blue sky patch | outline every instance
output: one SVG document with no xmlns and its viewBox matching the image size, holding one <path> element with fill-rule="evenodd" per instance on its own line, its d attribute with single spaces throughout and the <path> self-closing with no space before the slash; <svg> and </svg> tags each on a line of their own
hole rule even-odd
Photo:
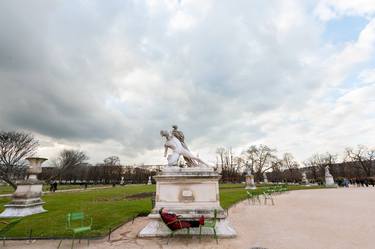
<svg viewBox="0 0 375 249">
<path fill-rule="evenodd" d="M 358 16 L 346 16 L 338 19 L 333 19 L 327 23 L 324 31 L 323 36 L 324 40 L 334 44 L 338 44 L 357 40 L 360 33 L 369 21 L 365 18 Z"/>
</svg>

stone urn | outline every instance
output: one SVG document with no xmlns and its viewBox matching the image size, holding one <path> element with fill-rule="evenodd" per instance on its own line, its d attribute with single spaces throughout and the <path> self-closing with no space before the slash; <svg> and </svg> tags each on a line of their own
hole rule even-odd
<svg viewBox="0 0 375 249">
<path fill-rule="evenodd" d="M 42 172 L 41 164 L 48 159 L 44 158 L 36 157 L 30 157 L 25 159 L 29 162 L 29 168 L 27 169 L 28 177 L 26 180 L 22 181 L 17 184 L 17 188 L 15 192 L 12 196 L 12 201 L 8 204 L 5 205 L 5 209 L 0 215 L 0 217 L 4 218 L 9 217 L 22 217 L 38 213 L 47 212 L 43 207 L 44 202 L 41 200 L 42 192 L 42 187 L 43 183 L 37 179 L 37 175 Z"/>
</svg>

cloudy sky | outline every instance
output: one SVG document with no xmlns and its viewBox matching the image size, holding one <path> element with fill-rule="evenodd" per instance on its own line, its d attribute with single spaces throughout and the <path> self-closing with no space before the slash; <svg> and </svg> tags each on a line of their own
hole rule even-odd
<svg viewBox="0 0 375 249">
<path fill-rule="evenodd" d="M 315 152 L 328 152 L 341 153 L 345 147 L 360 144 L 375 146 L 375 0 L 269 1 L 154 0 L 82 1 L 26 1 L 10 0 L 0 2 L 0 130 L 25 130 L 33 133 L 40 141 L 39 155 L 54 158 L 61 149 L 72 148 L 86 151 L 93 163 L 101 161 L 107 156 L 119 155 L 123 163 L 163 163 L 162 150 L 163 142 L 159 135 L 160 129 L 170 129 L 172 124 L 177 124 L 185 134 L 190 149 L 209 162 L 215 162 L 215 149 L 220 146 L 232 147 L 237 153 L 252 144 L 265 144 L 277 148 L 279 153 L 290 152 L 301 162 Z"/>
</svg>

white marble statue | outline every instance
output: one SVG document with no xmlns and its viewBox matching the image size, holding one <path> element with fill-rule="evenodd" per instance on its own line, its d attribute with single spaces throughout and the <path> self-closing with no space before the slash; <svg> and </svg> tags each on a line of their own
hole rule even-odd
<svg viewBox="0 0 375 249">
<path fill-rule="evenodd" d="M 263 173 L 264 183 L 268 183 L 268 179 L 266 173 L 266 172 Z"/>
<path fill-rule="evenodd" d="M 166 138 L 166 141 L 164 145 L 165 148 L 164 157 L 167 157 L 168 162 L 168 166 L 177 166 L 180 156 L 182 156 L 189 159 L 193 161 L 196 166 L 202 164 L 206 166 L 209 166 L 199 158 L 194 156 L 190 151 L 184 148 L 179 140 L 173 135 L 167 131 L 163 130 L 161 131 L 160 132 L 161 136 Z M 168 149 L 172 149 L 172 154 L 167 155 Z"/>
<path fill-rule="evenodd" d="M 333 175 L 330 174 L 329 167 L 330 166 L 326 166 L 325 169 L 325 176 L 327 177 L 328 175 L 328 177 Z"/>
<path fill-rule="evenodd" d="M 177 138 L 181 143 L 181 144 L 186 150 L 190 152 L 190 151 L 185 141 L 185 137 L 182 131 L 178 130 L 178 126 L 176 125 L 174 125 L 172 126 L 173 130 L 172 129 L 171 134 Z M 192 167 L 197 166 L 193 160 L 187 157 L 183 156 L 185 162 L 188 167 Z"/>
<path fill-rule="evenodd" d="M 302 175 L 302 183 L 308 185 L 309 183 L 309 181 L 308 180 L 305 172 L 303 172 Z"/>
<path fill-rule="evenodd" d="M 329 166 L 326 166 L 325 169 L 325 185 L 328 187 L 335 187 L 337 186 L 334 181 L 333 177 L 330 172 L 329 170 Z"/>
</svg>

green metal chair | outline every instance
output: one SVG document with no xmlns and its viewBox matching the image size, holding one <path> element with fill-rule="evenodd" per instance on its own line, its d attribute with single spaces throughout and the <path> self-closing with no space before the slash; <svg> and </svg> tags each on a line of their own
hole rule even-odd
<svg viewBox="0 0 375 249">
<path fill-rule="evenodd" d="M 201 242 L 202 228 L 205 228 L 203 227 L 209 228 L 213 230 L 214 237 L 216 240 L 217 245 L 218 243 L 218 239 L 216 231 L 216 224 L 218 219 L 217 216 L 217 211 L 215 208 L 214 213 L 214 217 L 211 219 L 205 220 L 204 225 L 200 225 L 199 228 L 200 229 L 199 234 L 199 239 Z"/>
<path fill-rule="evenodd" d="M 12 220 L 8 222 L 4 221 L 0 221 L 0 223 L 5 224 L 5 226 L 0 229 L 0 237 L 4 238 L 3 239 L 3 246 L 5 246 L 5 241 L 7 232 L 8 232 L 18 223 L 23 219 L 21 218 L 15 218 L 17 219 L 12 219 Z"/>
<path fill-rule="evenodd" d="M 252 204 L 255 204 L 256 199 L 260 205 L 261 203 L 259 196 L 259 195 L 253 193 L 249 191 L 245 191 L 247 192 L 247 195 L 248 203 L 249 205 L 251 200 Z"/>
<path fill-rule="evenodd" d="M 267 200 L 271 200 L 272 204 L 273 205 L 274 205 L 274 201 L 272 195 L 272 194 L 265 192 L 263 192 L 264 201 L 264 205 L 268 204 L 267 203 Z"/>
<path fill-rule="evenodd" d="M 72 212 L 67 214 L 66 219 L 66 229 L 71 231 L 73 234 L 72 243 L 71 248 L 73 248 L 76 235 L 81 235 L 90 231 L 91 231 L 92 227 L 92 217 L 89 218 L 89 222 L 87 221 L 88 219 L 85 215 L 84 212 Z M 57 248 L 59 248 L 62 242 L 62 240 L 61 240 Z M 87 244 L 89 245 L 89 240 L 88 238 Z M 79 241 L 80 243 L 81 238 L 80 236 Z"/>
</svg>

